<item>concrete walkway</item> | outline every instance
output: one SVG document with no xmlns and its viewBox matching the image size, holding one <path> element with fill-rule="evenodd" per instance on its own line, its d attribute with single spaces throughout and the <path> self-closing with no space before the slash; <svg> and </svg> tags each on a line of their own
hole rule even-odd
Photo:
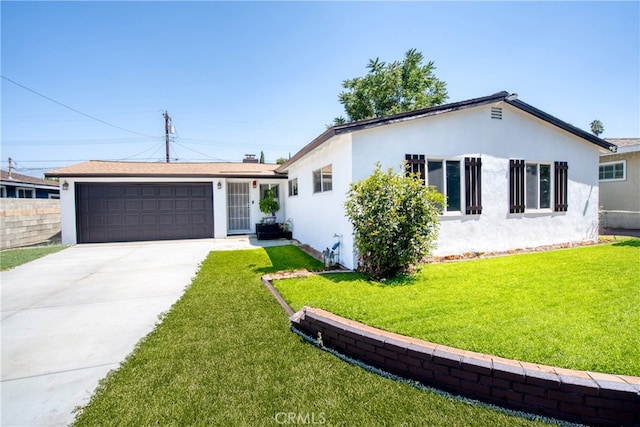
<svg viewBox="0 0 640 427">
<path fill-rule="evenodd" d="M 108 244 L 77 245 L 0 274 L 1 284 L 1 352 L 0 425 L 5 426 L 67 426 L 74 418 L 74 408 L 83 406 L 88 402 L 100 380 L 111 370 L 116 368 L 134 348 L 137 342 L 154 329 L 160 314 L 168 310 L 180 297 L 196 273 L 199 265 L 211 250 L 251 249 L 263 246 L 285 244 L 289 241 L 260 242 L 248 237 L 239 238 Z"/>
</svg>

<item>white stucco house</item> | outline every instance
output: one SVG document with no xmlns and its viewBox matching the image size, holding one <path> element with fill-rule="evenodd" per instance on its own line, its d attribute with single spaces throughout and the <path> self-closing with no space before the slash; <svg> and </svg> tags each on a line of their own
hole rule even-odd
<svg viewBox="0 0 640 427">
<path fill-rule="evenodd" d="M 344 204 L 350 183 L 366 178 L 372 173 L 376 162 L 380 162 L 383 170 L 394 168 L 403 173 L 403 162 L 407 161 L 412 170 L 421 173 L 427 184 L 434 185 L 447 196 L 448 206 L 440 218 L 441 224 L 436 255 L 448 255 L 472 252 L 489 252 L 574 242 L 595 241 L 598 235 L 598 169 L 599 155 L 615 151 L 615 146 L 527 104 L 506 91 L 492 95 L 415 111 L 331 127 L 303 148 L 276 171 L 287 175 L 286 215 L 292 219 L 294 238 L 321 251 L 340 240 L 340 263 L 350 268 L 357 267 L 357 255 L 354 250 L 351 226 L 344 213 Z"/>
<path fill-rule="evenodd" d="M 596 240 L 598 235 L 599 186 L 598 172 L 599 155 L 615 152 L 616 146 L 562 121 L 519 100 L 505 91 L 492 95 L 415 111 L 331 127 L 308 144 L 282 166 L 252 162 L 220 163 L 164 163 L 89 161 L 48 172 L 46 176 L 59 178 L 63 244 L 126 241 L 201 238 L 225 238 L 230 235 L 256 233 L 256 225 L 264 215 L 259 210 L 259 201 L 267 189 L 273 188 L 282 208 L 277 213 L 277 222 L 292 221 L 293 238 L 320 251 L 339 243 L 338 262 L 350 268 L 357 267 L 351 226 L 344 213 L 344 204 L 350 184 L 370 176 L 378 161 L 384 169 L 393 168 L 404 174 L 404 163 L 447 196 L 448 205 L 440 220 L 440 233 L 435 254 L 440 256 L 474 252 L 488 252 Z"/>
<path fill-rule="evenodd" d="M 47 172 L 46 176 L 60 178 L 61 227 L 63 244 L 183 239 L 206 238 L 225 238 L 230 235 L 255 233 L 255 225 L 264 215 L 259 210 L 259 198 L 267 189 L 272 188 L 282 207 L 283 203 L 280 187 L 284 185 L 286 176 L 275 172 L 277 164 L 260 164 L 256 162 L 214 163 L 169 163 L 89 161 Z M 277 211 L 277 221 L 285 222 L 284 208 Z"/>
</svg>

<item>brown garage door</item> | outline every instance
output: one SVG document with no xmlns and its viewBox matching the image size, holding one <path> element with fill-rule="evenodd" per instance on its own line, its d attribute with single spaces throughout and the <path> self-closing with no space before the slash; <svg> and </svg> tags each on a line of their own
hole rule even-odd
<svg viewBox="0 0 640 427">
<path fill-rule="evenodd" d="M 213 237 L 213 205 L 212 184 L 192 183 L 76 183 L 77 229 L 78 243 L 87 243 L 208 238 Z"/>
</svg>

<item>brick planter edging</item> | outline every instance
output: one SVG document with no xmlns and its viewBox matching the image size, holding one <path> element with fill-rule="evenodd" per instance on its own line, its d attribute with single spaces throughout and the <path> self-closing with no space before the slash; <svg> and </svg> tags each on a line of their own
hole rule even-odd
<svg viewBox="0 0 640 427">
<path fill-rule="evenodd" d="M 310 336 L 319 338 L 324 346 L 385 371 L 457 394 L 511 409 L 547 416 L 568 421 L 594 425 L 609 425 L 640 426 L 640 377 L 607 374 L 565 369 L 512 360 L 484 354 L 462 350 L 388 332 L 341 317 L 321 309 L 306 307 L 290 316 L 292 327 Z"/>
</svg>

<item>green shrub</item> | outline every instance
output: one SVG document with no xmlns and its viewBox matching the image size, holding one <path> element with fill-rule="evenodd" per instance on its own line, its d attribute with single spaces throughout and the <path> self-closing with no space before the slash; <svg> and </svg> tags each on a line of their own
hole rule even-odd
<svg viewBox="0 0 640 427">
<path fill-rule="evenodd" d="M 259 203 L 259 207 L 261 212 L 267 214 L 273 214 L 279 210 L 280 208 L 279 204 L 275 197 L 274 193 L 272 189 L 268 189 L 265 193 L 264 197 Z"/>
<path fill-rule="evenodd" d="M 359 258 L 359 269 L 373 279 L 380 280 L 408 271 L 410 267 L 424 258 L 434 247 L 438 235 L 439 223 L 437 217 L 445 203 L 444 196 L 436 191 L 434 187 L 425 185 L 419 176 L 412 174 L 405 176 L 390 169 L 383 173 L 378 162 L 372 175 L 356 183 L 352 183 L 345 202 L 346 214 L 354 229 L 354 242 Z"/>
</svg>

